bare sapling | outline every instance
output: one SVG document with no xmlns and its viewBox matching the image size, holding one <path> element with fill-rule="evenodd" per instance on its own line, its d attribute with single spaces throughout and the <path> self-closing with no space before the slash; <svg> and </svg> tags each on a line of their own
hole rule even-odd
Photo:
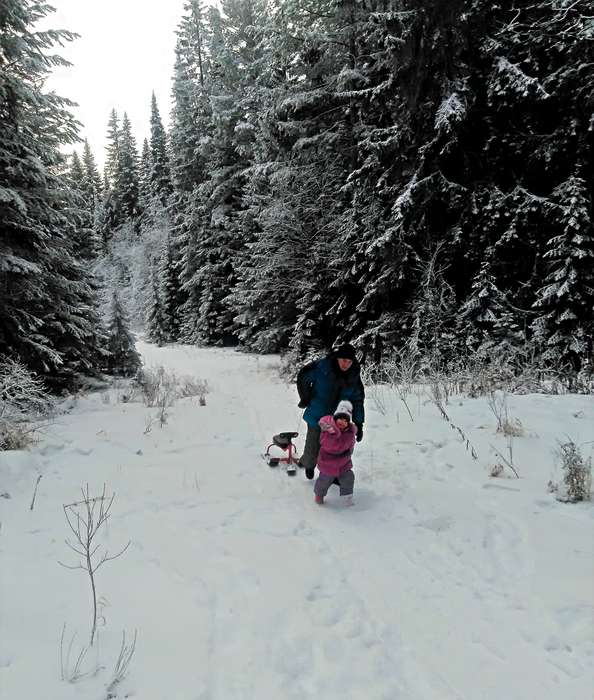
<svg viewBox="0 0 594 700">
<path fill-rule="evenodd" d="M 409 416 L 410 420 L 414 422 L 414 418 L 408 402 L 408 397 L 413 387 L 413 383 L 417 372 L 417 363 L 412 355 L 403 355 L 396 359 L 391 359 L 380 363 L 368 365 L 365 369 L 363 379 L 364 383 L 369 386 L 369 394 L 374 403 L 377 410 L 383 415 L 387 415 L 389 406 L 392 402 L 387 400 L 391 392 L 395 393 L 403 404 Z"/>
<path fill-rule="evenodd" d="M 383 369 L 378 365 L 374 363 L 368 363 L 361 368 L 362 380 L 367 388 L 366 391 L 368 397 L 373 403 L 377 411 L 383 416 L 388 415 L 388 406 L 386 398 L 387 387 L 383 380 Z"/>
<path fill-rule="evenodd" d="M 395 390 L 400 400 L 405 407 L 411 421 L 414 422 L 414 418 L 408 403 L 408 396 L 411 390 L 417 370 L 417 364 L 412 355 L 407 357 L 401 357 L 399 365 L 394 363 L 388 366 L 387 371 L 388 379 Z"/>
<path fill-rule="evenodd" d="M 115 493 L 108 497 L 105 484 L 101 496 L 95 497 L 90 496 L 88 483 L 85 488 L 81 489 L 83 498 L 79 501 L 63 505 L 64 513 L 69 527 L 74 537 L 74 541 L 65 540 L 68 547 L 80 557 L 81 561 L 75 565 L 60 564 L 66 568 L 74 570 L 81 569 L 88 573 L 91 587 L 93 609 L 90 642 L 90 647 L 94 643 L 97 625 L 97 594 L 95 574 L 102 565 L 119 557 L 125 552 L 130 544 L 130 540 L 117 554 L 111 555 L 106 550 L 100 551 L 101 545 L 94 542 L 102 526 L 107 522 L 111 515 L 111 510 L 115 497 Z"/>
</svg>

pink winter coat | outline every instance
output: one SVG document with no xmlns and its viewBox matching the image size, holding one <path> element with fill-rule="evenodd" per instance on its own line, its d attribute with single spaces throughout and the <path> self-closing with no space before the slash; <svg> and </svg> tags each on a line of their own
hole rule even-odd
<svg viewBox="0 0 594 700">
<path fill-rule="evenodd" d="M 357 428 L 352 422 L 343 432 L 338 427 L 332 415 L 327 415 L 320 419 L 319 424 L 321 429 L 320 440 L 320 448 L 317 465 L 320 473 L 330 476 L 337 476 L 353 468 L 351 457 L 355 443 Z"/>
</svg>

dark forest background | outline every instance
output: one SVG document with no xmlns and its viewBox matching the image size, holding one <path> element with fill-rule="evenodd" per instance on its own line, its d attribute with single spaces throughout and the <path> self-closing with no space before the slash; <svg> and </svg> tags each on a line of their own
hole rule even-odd
<svg viewBox="0 0 594 700">
<path fill-rule="evenodd" d="M 343 341 L 353 342 L 368 362 L 405 355 L 418 368 L 445 371 L 469 359 L 484 364 L 503 357 L 515 367 L 529 362 L 572 374 L 592 371 L 594 323 L 594 239 L 592 210 L 594 107 L 594 19 L 590 2 L 493 2 L 485 0 L 223 0 L 218 8 L 187 1 L 178 29 L 170 130 L 166 133 L 155 97 L 151 102 L 151 137 L 139 145 L 124 111 L 114 110 L 107 126 L 107 161 L 102 174 L 88 145 L 66 156 L 63 148 L 80 142 L 69 102 L 44 89 L 44 79 L 60 61 L 53 47 L 73 37 L 66 32 L 36 32 L 36 21 L 50 11 L 45 4 L 26 0 L 0 0 L 0 355 L 17 359 L 56 387 L 70 386 L 95 373 L 130 369 L 129 329 L 144 331 L 152 341 L 235 346 L 258 353 L 291 351 L 299 359 Z"/>
</svg>

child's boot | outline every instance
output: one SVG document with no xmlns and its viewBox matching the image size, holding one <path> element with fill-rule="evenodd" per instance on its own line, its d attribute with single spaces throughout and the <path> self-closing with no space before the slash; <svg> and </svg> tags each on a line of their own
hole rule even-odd
<svg viewBox="0 0 594 700">
<path fill-rule="evenodd" d="M 340 497 L 340 501 L 342 506 L 345 507 L 353 506 L 354 505 L 353 494 L 348 494 L 346 495 L 341 495 Z"/>
<path fill-rule="evenodd" d="M 324 502 L 324 497 L 316 494 L 315 497 L 315 503 L 319 505 L 322 505 Z"/>
</svg>

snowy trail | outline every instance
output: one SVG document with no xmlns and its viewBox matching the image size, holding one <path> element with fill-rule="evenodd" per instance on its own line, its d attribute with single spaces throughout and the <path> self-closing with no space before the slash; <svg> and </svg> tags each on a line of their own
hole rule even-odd
<svg viewBox="0 0 594 700">
<path fill-rule="evenodd" d="M 277 359 L 177 346 L 161 349 L 141 344 L 145 362 L 208 380 L 212 388 L 204 408 L 191 398 L 177 402 L 166 426 L 145 432 L 147 409 L 139 404 L 105 403 L 92 394 L 52 427 L 34 453 L 10 461 L 12 499 L 2 504 L 0 601 L 19 594 L 24 604 L 2 610 L 4 626 L 23 633 L 0 638 L 0 688 L 7 698 L 45 698 L 104 700 L 106 679 L 123 629 L 138 629 L 139 643 L 128 677 L 118 686 L 116 698 L 203 700 L 338 698 L 374 700 L 553 700 L 590 698 L 594 660 L 592 506 L 568 508 L 555 502 L 529 480 L 488 480 L 466 453 L 449 427 L 419 403 L 415 422 L 382 416 L 369 401 L 366 440 L 355 448 L 356 506 L 342 511 L 332 497 L 323 508 L 312 503 L 312 482 L 268 468 L 258 456 L 274 431 L 303 429 L 293 390 L 278 379 Z M 132 543 L 123 557 L 107 564 L 99 576 L 102 622 L 95 664 L 107 669 L 74 685 L 56 682 L 56 657 L 62 624 L 84 637 L 88 626 L 88 584 L 82 572 L 66 571 L 55 563 L 68 558 L 61 504 L 77 498 L 82 483 L 97 491 L 105 483 L 118 494 L 103 544 L 114 552 L 129 539 Z M 478 402 L 458 408 L 467 428 L 486 422 Z M 571 397 L 568 408 L 588 420 L 594 416 L 591 397 Z M 34 474 L 43 472 L 35 512 L 27 511 Z M 535 453 L 536 440 L 525 439 L 519 458 Z M 547 405 L 535 401 L 546 425 Z M 482 449 L 479 430 L 472 437 Z M 38 672 L 29 673 L 32 658 Z"/>
</svg>

